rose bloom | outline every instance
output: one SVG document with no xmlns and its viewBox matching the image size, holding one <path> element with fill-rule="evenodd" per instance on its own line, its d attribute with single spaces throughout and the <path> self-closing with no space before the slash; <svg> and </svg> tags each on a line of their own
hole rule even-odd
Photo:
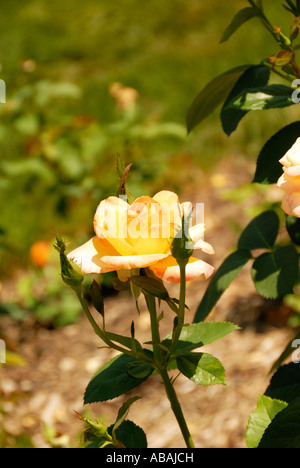
<svg viewBox="0 0 300 468">
<path fill-rule="evenodd" d="M 287 192 L 282 204 L 282 209 L 289 215 L 300 217 L 300 138 L 298 138 L 296 142 L 280 161 L 283 166 L 284 173 L 280 178 L 277 183 L 278 186 Z"/>
<path fill-rule="evenodd" d="M 159 278 L 169 282 L 180 283 L 180 270 L 176 260 L 171 254 L 171 248 L 172 240 L 180 228 L 185 204 L 180 204 L 178 197 L 175 193 L 167 191 L 161 191 L 153 197 L 144 196 L 137 199 L 130 205 L 124 199 L 112 196 L 101 202 L 96 211 L 94 219 L 94 228 L 96 235 L 83 245 L 68 254 L 68 258 L 76 262 L 84 273 L 102 273 L 117 271 L 120 280 L 128 279 L 131 269 L 136 269 L 149 267 Z M 206 279 L 212 275 L 214 268 L 202 260 L 191 257 L 186 268 L 186 280 L 190 281 L 201 276 Z M 197 224 L 190 228 L 189 235 L 194 243 L 194 249 L 202 251 L 213 255 L 214 251 L 211 245 L 203 241 L 204 224 Z"/>
</svg>

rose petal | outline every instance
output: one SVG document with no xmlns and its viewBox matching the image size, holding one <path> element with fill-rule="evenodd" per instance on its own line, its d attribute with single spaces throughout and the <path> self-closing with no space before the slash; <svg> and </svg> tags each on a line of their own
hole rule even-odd
<svg viewBox="0 0 300 468">
<path fill-rule="evenodd" d="M 128 218 L 128 237 L 131 244 L 136 249 L 136 239 L 157 239 L 162 238 L 169 239 L 173 234 L 173 226 L 170 222 L 169 218 L 162 206 L 155 202 L 148 205 L 143 205 L 144 207 L 141 212 L 134 215 L 134 211 Z M 149 253 L 158 253 L 150 251 Z"/>
<path fill-rule="evenodd" d="M 284 190 L 291 192 L 297 191 L 296 192 L 300 191 L 300 176 L 294 177 L 290 177 L 286 171 L 280 178 L 277 183 L 277 186 Z"/>
<path fill-rule="evenodd" d="M 192 240 L 194 243 L 194 249 L 197 250 L 201 250 L 206 253 L 211 255 L 215 254 L 215 252 L 212 246 L 208 243 L 203 240 L 204 234 L 205 229 L 204 224 L 198 224 L 194 226 L 192 226 L 189 230 L 189 235 Z"/>
<path fill-rule="evenodd" d="M 194 226 L 192 226 L 189 230 L 189 235 L 193 241 L 193 242 L 197 243 L 199 240 L 203 240 L 204 237 L 205 227 L 203 223 L 202 224 L 198 224 Z"/>
<path fill-rule="evenodd" d="M 283 166 L 287 168 L 291 166 L 291 164 L 287 158 L 286 155 L 284 157 L 279 160 L 279 161 Z"/>
<path fill-rule="evenodd" d="M 110 197 L 100 203 L 96 211 L 94 218 L 94 230 L 99 238 L 106 238 L 119 254 L 124 255 L 128 255 L 132 254 L 132 246 L 127 241 L 127 212 L 130 206 L 126 201 L 121 198 L 114 197 Z"/>
<path fill-rule="evenodd" d="M 293 166 L 296 165 L 300 165 L 300 138 L 298 138 L 294 144 L 281 160 L 280 162 L 285 166 L 288 167 L 291 165 Z"/>
<path fill-rule="evenodd" d="M 153 198 L 155 200 L 160 204 L 167 216 L 168 223 L 176 226 L 180 226 L 182 217 L 181 206 L 179 202 L 179 196 L 173 192 L 164 190 L 157 193 Z"/>
<path fill-rule="evenodd" d="M 300 192 L 292 192 L 287 195 L 284 199 L 282 203 L 282 208 L 285 213 L 291 216 L 294 216 L 300 218 Z"/>
<path fill-rule="evenodd" d="M 170 249 L 171 241 L 169 241 L 169 238 L 155 237 L 151 238 L 142 238 L 136 239 L 133 248 L 133 254 L 136 255 L 159 254 L 166 254 Z"/>
<path fill-rule="evenodd" d="M 128 210 L 128 216 L 131 217 L 136 217 L 136 216 L 141 214 L 144 210 L 148 211 L 150 210 L 152 205 L 156 205 L 157 203 L 154 199 L 148 196 L 144 196 L 136 199 L 130 206 Z"/>
<path fill-rule="evenodd" d="M 180 283 L 180 269 L 176 261 L 172 256 L 168 256 L 168 257 L 154 264 L 150 268 L 157 276 L 165 281 L 173 283 Z M 202 275 L 207 279 L 213 274 L 214 268 L 210 265 L 203 261 L 193 257 L 191 257 L 188 264 L 186 268 L 186 281 L 188 282 L 193 280 Z"/>
<path fill-rule="evenodd" d="M 300 175 L 300 166 L 298 165 L 296 166 L 292 166 L 286 169 L 285 170 L 285 174 L 286 172 L 287 176 L 294 177 L 296 177 Z"/>
<path fill-rule="evenodd" d="M 206 253 L 210 255 L 214 255 L 215 253 L 215 252 L 212 246 L 208 243 L 200 239 L 195 243 L 194 248 L 196 250 L 201 250 Z"/>
<path fill-rule="evenodd" d="M 166 254 L 156 254 L 124 256 L 105 256 L 100 259 L 108 266 L 115 270 L 122 269 L 127 269 L 144 268 L 153 264 L 163 259 L 169 255 L 168 253 Z"/>
<path fill-rule="evenodd" d="M 66 256 L 70 259 L 77 263 L 81 269 L 83 273 L 87 274 L 94 273 L 96 274 L 109 272 L 115 269 L 106 264 L 101 259 L 102 255 L 117 255 L 116 250 L 104 239 L 99 239 L 98 237 L 94 237 L 84 244 L 71 252 Z"/>
<path fill-rule="evenodd" d="M 179 199 L 178 195 L 173 192 L 165 190 L 159 192 L 152 198 L 156 201 L 161 204 L 166 204 L 170 206 L 178 205 L 179 203 Z"/>
</svg>

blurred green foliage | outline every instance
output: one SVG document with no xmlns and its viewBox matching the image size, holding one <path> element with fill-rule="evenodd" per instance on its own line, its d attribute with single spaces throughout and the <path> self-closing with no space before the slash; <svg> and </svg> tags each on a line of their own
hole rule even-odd
<svg viewBox="0 0 300 468">
<path fill-rule="evenodd" d="M 8 103 L 0 105 L 0 193 L 1 205 L 0 228 L 0 279 L 27 265 L 30 246 L 39 239 L 51 240 L 57 231 L 75 239 L 77 235 L 85 240 L 92 232 L 92 218 L 96 207 L 101 199 L 115 192 L 117 185 L 115 157 L 118 152 L 128 162 L 133 163 L 128 186 L 135 196 L 164 188 L 180 192 L 189 184 L 198 184 L 200 171 L 212 168 L 215 162 L 229 154 L 255 159 L 259 149 L 269 134 L 293 118 L 293 110 L 250 115 L 230 141 L 223 133 L 216 114 L 208 118 L 201 128 L 187 136 L 185 125 L 186 112 L 191 101 L 202 87 L 217 74 L 242 63 L 257 63 L 262 57 L 276 53 L 276 46 L 268 35 L 252 21 L 238 33 L 239 40 L 220 44 L 222 33 L 235 12 L 244 2 L 240 0 L 225 2 L 193 0 L 152 0 L 142 3 L 137 0 L 120 0 L 112 3 L 102 0 L 88 0 L 83 4 L 77 0 L 26 0 L 22 3 L 13 0 L 3 2 L 0 19 L 1 69 L 0 78 L 6 82 Z M 275 22 L 281 19 L 281 1 L 265 1 Z"/>
</svg>

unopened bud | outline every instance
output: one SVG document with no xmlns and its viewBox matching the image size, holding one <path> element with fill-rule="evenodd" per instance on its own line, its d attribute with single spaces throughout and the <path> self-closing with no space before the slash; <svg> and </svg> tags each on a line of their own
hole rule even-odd
<svg viewBox="0 0 300 468">
<path fill-rule="evenodd" d="M 58 243 L 54 246 L 59 253 L 60 254 L 61 276 L 64 282 L 73 289 L 78 289 L 81 285 L 83 281 L 84 276 L 80 268 L 77 264 L 67 257 L 65 253 L 66 247 L 65 243 L 61 237 L 57 235 L 56 238 Z"/>
<path fill-rule="evenodd" d="M 101 423 L 97 421 L 92 420 L 81 415 L 76 411 L 74 411 L 80 420 L 84 421 L 86 426 L 85 435 L 86 442 L 95 438 L 99 439 L 108 437 L 107 438 L 111 439 L 111 438 L 108 433 L 107 430 L 106 426 Z"/>
<path fill-rule="evenodd" d="M 183 215 L 181 228 L 175 236 L 173 240 L 171 248 L 172 256 L 176 259 L 179 266 L 183 265 L 183 266 L 187 265 L 189 259 L 192 255 L 194 250 L 194 243 L 189 235 L 189 220 L 184 217 Z"/>
</svg>

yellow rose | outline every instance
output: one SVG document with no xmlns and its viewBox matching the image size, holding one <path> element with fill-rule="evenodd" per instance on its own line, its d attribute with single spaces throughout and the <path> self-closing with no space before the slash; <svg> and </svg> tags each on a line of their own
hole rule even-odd
<svg viewBox="0 0 300 468">
<path fill-rule="evenodd" d="M 280 161 L 283 166 L 283 174 L 278 181 L 277 185 L 281 188 L 287 192 L 282 204 L 282 209 L 289 215 L 300 217 L 300 138 L 298 138 L 296 142 L 292 147 Z"/>
<path fill-rule="evenodd" d="M 105 273 L 117 270 L 120 279 L 124 278 L 124 270 L 128 270 L 148 267 L 159 277 L 166 281 L 177 283 L 180 282 L 180 269 L 175 259 L 171 254 L 171 248 L 172 240 L 178 231 L 181 221 L 185 204 L 180 204 L 178 197 L 175 193 L 167 191 L 161 191 L 153 197 L 144 196 L 137 199 L 130 205 L 123 199 L 112 196 L 101 202 L 96 211 L 94 219 L 94 228 L 96 235 L 83 245 L 70 253 L 68 257 L 77 263 L 84 273 Z M 190 281 L 202 275 L 207 279 L 212 275 L 214 268 L 202 260 L 191 257 L 186 268 L 186 280 Z M 204 229 L 203 224 L 197 224 L 190 229 L 189 235 L 194 243 L 194 249 L 210 254 L 214 253 L 212 246 L 202 240 Z"/>
</svg>

